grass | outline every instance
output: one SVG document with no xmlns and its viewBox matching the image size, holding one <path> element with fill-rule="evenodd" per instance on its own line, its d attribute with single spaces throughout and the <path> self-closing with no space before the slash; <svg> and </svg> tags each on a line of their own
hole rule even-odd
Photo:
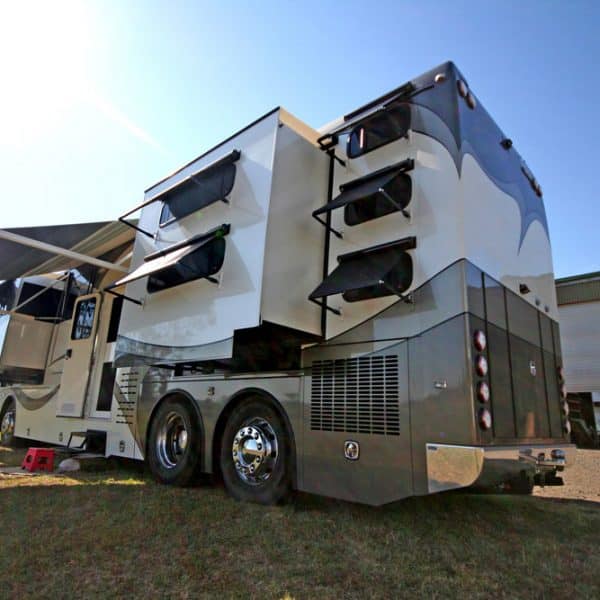
<svg viewBox="0 0 600 600">
<path fill-rule="evenodd" d="M 381 508 L 373 508 L 299 494 L 291 503 L 282 507 L 264 507 L 239 503 L 228 498 L 222 488 L 206 485 L 184 490 L 154 484 L 140 467 L 122 465 L 117 469 L 55 477 L 42 476 L 0 479 L 0 597 L 120 597 L 131 596 L 181 598 L 212 597 L 310 598 L 471 597 L 521 598 L 598 597 L 600 590 L 600 504 L 537 498 L 453 493 L 411 499 Z M 19 464 L 22 453 L 0 450 L 0 463 Z"/>
</svg>

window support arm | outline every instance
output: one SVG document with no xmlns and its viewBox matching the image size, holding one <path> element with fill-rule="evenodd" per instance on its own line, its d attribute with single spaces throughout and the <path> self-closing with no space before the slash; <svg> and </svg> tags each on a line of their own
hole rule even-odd
<svg viewBox="0 0 600 600">
<path fill-rule="evenodd" d="M 380 187 L 377 191 L 400 212 L 405 218 L 410 219 L 410 212 L 403 208 L 388 194 L 384 188 Z"/>
<path fill-rule="evenodd" d="M 329 225 L 317 215 L 313 214 L 313 218 L 323 225 L 326 229 L 332 233 L 339 239 L 343 239 L 343 234 Z"/>
<path fill-rule="evenodd" d="M 318 306 L 327 310 L 338 316 L 341 316 L 342 314 L 340 310 L 333 308 L 327 305 L 325 302 L 316 300 L 316 299 L 309 298 L 309 300 Z"/>
<path fill-rule="evenodd" d="M 118 220 L 125 225 L 134 229 L 135 230 L 152 239 L 154 239 L 154 235 L 148 231 L 144 230 L 139 227 L 128 221 L 122 216 L 118 218 Z"/>
<path fill-rule="evenodd" d="M 137 299 L 132 298 L 124 294 L 117 292 L 110 288 L 105 288 L 104 291 L 116 297 L 119 297 L 131 302 L 137 305 L 142 306 L 145 304 L 141 301 Z"/>
</svg>

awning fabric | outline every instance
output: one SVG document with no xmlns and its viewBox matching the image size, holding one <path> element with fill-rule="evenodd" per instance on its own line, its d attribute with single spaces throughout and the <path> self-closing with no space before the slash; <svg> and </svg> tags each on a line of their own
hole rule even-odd
<svg viewBox="0 0 600 600">
<path fill-rule="evenodd" d="M 206 233 L 195 236 L 183 242 L 178 243 L 145 257 L 144 262 L 136 269 L 124 277 L 113 283 L 108 289 L 112 289 L 132 282 L 148 276 L 157 276 L 167 271 L 171 268 L 183 262 L 185 258 L 190 256 L 216 239 L 222 238 L 229 233 L 230 227 L 228 224 L 224 224 Z M 201 273 L 197 273 L 198 277 L 204 277 L 210 274 L 208 271 L 205 276 Z"/>
<path fill-rule="evenodd" d="M 100 257 L 134 238 L 134 232 L 119 222 L 100 222 L 4 229 L 5 231 L 89 256 Z M 47 273 L 81 267 L 81 264 L 71 258 L 27 246 L 8 240 L 0 239 L 0 280 L 10 280 L 20 277 Z"/>
<path fill-rule="evenodd" d="M 409 202 L 412 189 L 410 177 L 405 175 L 406 171 L 413 168 L 414 162 L 410 159 L 339 186 L 340 194 L 330 202 L 313 212 L 313 217 L 348 205 L 358 201 L 367 199 L 380 194 L 380 190 L 385 190 L 398 205 L 404 208 Z M 390 213 L 398 208 L 388 201 L 390 205 Z"/>
<path fill-rule="evenodd" d="M 416 241 L 414 236 L 363 250 L 342 255 L 338 257 L 338 267 L 332 272 L 327 277 L 308 297 L 313 300 L 354 290 L 378 286 L 385 282 L 387 276 L 396 269 L 402 263 L 406 256 L 406 251 L 416 247 Z M 405 290 L 398 289 L 396 292 L 400 293 Z"/>
</svg>

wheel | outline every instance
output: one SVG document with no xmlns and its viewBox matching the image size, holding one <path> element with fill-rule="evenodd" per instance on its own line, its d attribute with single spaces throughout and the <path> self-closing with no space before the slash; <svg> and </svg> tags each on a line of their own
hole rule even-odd
<svg viewBox="0 0 600 600">
<path fill-rule="evenodd" d="M 225 426 L 220 455 L 220 464 L 223 480 L 228 493 L 236 499 L 264 504 L 275 504 L 285 499 L 291 491 L 291 440 L 285 424 L 277 412 L 261 399 L 249 399 L 234 410 Z"/>
<path fill-rule="evenodd" d="M 15 401 L 12 399 L 6 402 L 0 414 L 0 445 L 5 446 L 14 446 L 16 443 L 15 433 L 16 413 L 16 406 Z"/>
<path fill-rule="evenodd" d="M 200 423 L 194 410 L 186 401 L 175 398 L 164 400 L 152 421 L 148 441 L 147 454 L 149 466 L 155 479 L 162 483 L 183 486 L 190 485 L 196 480 L 201 468 L 202 445 Z"/>
</svg>

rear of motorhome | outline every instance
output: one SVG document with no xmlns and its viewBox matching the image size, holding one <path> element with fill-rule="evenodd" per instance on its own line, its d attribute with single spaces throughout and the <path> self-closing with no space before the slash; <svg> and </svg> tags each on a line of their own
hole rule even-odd
<svg viewBox="0 0 600 600">
<path fill-rule="evenodd" d="M 496 125 L 454 63 L 445 63 L 316 131 L 278 107 L 145 191 L 144 200 L 110 226 L 121 232 L 126 228 L 136 237 L 105 258 L 91 289 L 73 300 L 72 318 L 52 326 L 52 351 L 44 357 L 43 380 L 2 387 L 4 434 L 62 445 L 77 436 L 106 454 L 146 460 L 157 480 L 186 486 L 200 473 L 219 474 L 233 497 L 265 503 L 280 501 L 293 489 L 376 505 L 412 496 L 471 486 L 503 486 L 517 492 L 530 492 L 534 484 L 559 485 L 561 471 L 572 462 L 574 448 L 569 442 L 551 250 L 541 187 L 509 139 Z M 95 259 L 74 248 L 77 265 Z M 0 233 L 6 243 L 23 243 Z M 5 309 L 10 320 L 19 312 Z"/>
</svg>

